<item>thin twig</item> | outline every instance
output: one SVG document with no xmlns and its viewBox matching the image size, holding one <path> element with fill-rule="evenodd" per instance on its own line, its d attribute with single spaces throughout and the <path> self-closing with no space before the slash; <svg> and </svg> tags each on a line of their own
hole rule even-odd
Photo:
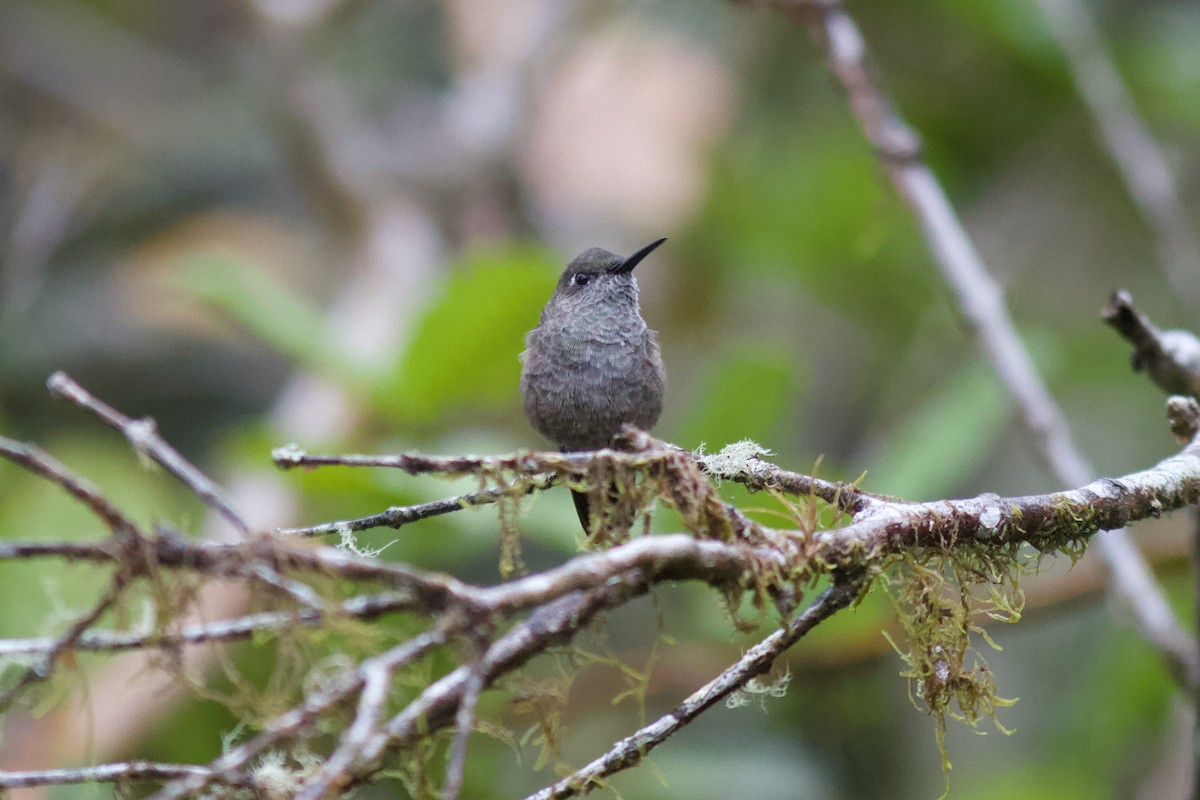
<svg viewBox="0 0 1200 800">
<path fill-rule="evenodd" d="M 319 771 L 292 800 L 301 800 L 306 797 L 321 797 L 333 790 L 344 788 L 353 778 L 362 761 L 363 752 L 373 736 L 378 733 L 379 722 L 389 697 L 393 673 L 413 659 L 405 643 L 363 662 L 358 671 L 361 677 L 362 687 L 354 721 L 340 738 L 338 745 Z M 453 634 L 463 626 L 460 620 L 454 624 L 445 623 L 440 627 Z"/>
<path fill-rule="evenodd" d="M 520 452 L 507 456 L 442 456 L 413 453 L 373 455 L 361 454 L 309 454 L 295 447 L 277 448 L 272 454 L 273 461 L 280 469 L 309 468 L 333 466 L 399 469 L 411 475 L 431 474 L 454 477 L 478 474 L 485 471 L 510 471 L 532 477 L 547 472 L 568 472 L 587 469 L 598 458 L 629 466 L 643 466 L 652 460 L 675 455 L 680 450 L 664 447 L 649 451 L 632 453 L 608 449 L 583 452 L 533 451 Z"/>
<path fill-rule="evenodd" d="M 442 792 L 442 800 L 458 800 L 463 784 L 469 739 L 474 730 L 478 701 L 485 684 L 482 660 L 477 660 L 471 667 L 471 672 L 465 684 L 455 718 L 455 734 L 451 745 Z"/>
<path fill-rule="evenodd" d="M 276 529 L 275 534 L 283 536 L 300 536 L 307 537 L 351 533 L 379 527 L 400 528 L 410 523 L 465 509 L 496 503 L 502 498 L 514 494 L 510 486 L 497 486 L 482 491 L 470 492 L 452 497 L 409 506 L 394 506 L 381 513 L 360 518 L 324 523 L 308 527 Z M 524 494 L 548 488 L 556 482 L 555 476 L 549 475 L 535 476 L 533 481 L 523 488 Z"/>
<path fill-rule="evenodd" d="M 1117 290 L 1112 296 L 1109 303 L 1101 312 L 1102 318 L 1133 346 L 1132 368 L 1136 371 L 1146 371 L 1157 386 L 1169 394 L 1187 394 L 1200 399 L 1200 339 L 1187 330 L 1161 330 L 1134 307 L 1131 295 L 1126 290 Z"/>
<path fill-rule="evenodd" d="M 111 579 L 107 589 L 100 599 L 85 613 L 73 622 L 68 631 L 59 638 L 36 666 L 26 669 L 16 681 L 0 695 L 0 713 L 4 713 L 28 686 L 50 679 L 62 655 L 73 648 L 75 643 L 101 616 L 112 608 L 127 586 L 126 576 L 119 570 Z"/>
<path fill-rule="evenodd" d="M 311 587 L 304 583 L 281 574 L 274 566 L 263 563 L 248 564 L 244 572 L 247 576 L 261 582 L 296 602 L 301 606 L 316 611 L 322 611 L 328 609 L 328 604 Z"/>
<path fill-rule="evenodd" d="M 150 458 L 183 483 L 204 503 L 223 517 L 245 536 L 251 532 L 250 526 L 236 510 L 220 488 L 185 458 L 159 435 L 154 420 L 148 417 L 137 420 L 128 417 L 92 395 L 64 372 L 59 371 L 51 375 L 46 384 L 53 396 L 64 399 L 92 413 L 124 435 L 135 452 Z"/>
<path fill-rule="evenodd" d="M 352 679 L 340 682 L 330 690 L 309 695 L 303 704 L 288 711 L 267 723 L 262 732 L 246 742 L 230 750 L 212 762 L 207 769 L 168 784 L 151 796 L 148 800 L 174 800 L 194 796 L 215 781 L 226 781 L 228 777 L 239 772 L 256 757 L 281 742 L 297 737 L 334 708 L 342 705 L 363 688 L 366 676 L 360 666 Z M 389 654 L 393 671 L 420 658 L 431 649 L 444 643 L 447 638 L 448 626 L 444 625 L 425 632 L 394 648 Z"/>
<path fill-rule="evenodd" d="M 83 503 L 115 533 L 127 535 L 137 527 L 125 516 L 88 480 L 77 474 L 37 447 L 0 436 L 0 454 L 16 464 L 57 484 Z"/>
<path fill-rule="evenodd" d="M 830 481 L 784 469 L 766 460 L 764 452 L 747 452 L 741 443 L 711 454 L 695 455 L 696 462 L 706 474 L 721 480 L 728 480 L 743 484 L 752 491 L 775 490 L 798 497 L 816 497 L 844 512 L 859 513 L 876 501 L 900 502 L 898 500 L 866 492 L 853 483 Z"/>
<path fill-rule="evenodd" d="M 1191 563 L 1193 579 L 1197 584 L 1193 589 L 1193 624 L 1196 640 L 1200 642 L 1200 580 L 1195 576 L 1200 576 L 1200 504 L 1191 511 L 1192 529 L 1191 533 L 1192 543 Z M 1190 764 L 1191 772 L 1191 792 L 1188 796 L 1194 798 L 1200 793 L 1200 691 L 1191 698 L 1192 721 L 1191 730 L 1192 747 Z"/>
<path fill-rule="evenodd" d="M 892 101 L 872 77 L 866 44 L 857 25 L 839 0 L 768 0 L 796 22 L 807 26 L 825 52 L 828 66 L 842 86 L 862 130 L 900 195 L 911 209 L 946 282 L 956 296 L 957 308 L 1020 409 L 1022 422 L 1032 435 L 1036 451 L 1057 478 L 1067 485 L 1080 485 L 1096 473 L 1074 445 L 1066 418 L 1039 377 L 1007 311 L 1000 288 L 988 272 L 935 175 L 920 156 L 919 138 L 898 114 Z M 1097 538 L 1096 546 L 1111 571 L 1113 591 L 1132 612 L 1139 632 L 1156 649 L 1185 689 L 1200 685 L 1200 669 L 1190 634 L 1182 626 L 1130 537 L 1122 529 Z"/>
<path fill-rule="evenodd" d="M 526 800 L 549 800 L 585 794 L 600 786 L 603 779 L 617 772 L 636 766 L 656 747 L 703 712 L 744 686 L 752 679 L 768 671 L 776 659 L 818 624 L 850 604 L 859 593 L 860 587 L 852 583 L 838 583 L 825 591 L 802 613 L 751 649 L 737 662 L 708 684 L 690 696 L 673 711 L 618 742 L 604 755 L 553 785 L 531 796 Z"/>
<path fill-rule="evenodd" d="M 286 629 L 298 625 L 312 626 L 327 620 L 333 616 L 369 620 L 391 612 L 412 608 L 412 594 L 404 592 L 384 592 L 379 594 L 353 597 L 329 611 L 302 609 L 292 612 L 266 612 L 210 623 L 187 626 L 176 632 L 137 632 L 102 630 L 88 630 L 62 649 L 92 652 L 115 652 L 131 650 L 160 648 L 169 649 L 215 642 L 247 639 L 256 634 Z M 64 643 L 57 636 L 23 639 L 0 639 L 0 657 L 47 654 Z"/>
<path fill-rule="evenodd" d="M 205 767 L 183 764 L 175 764 L 144 761 L 131 761 L 80 768 L 33 771 L 0 771 L 0 789 L 12 789 L 87 783 L 149 780 L 159 781 L 204 774 L 208 771 Z M 248 780 L 232 780 L 233 785 L 246 784 Z"/>
</svg>

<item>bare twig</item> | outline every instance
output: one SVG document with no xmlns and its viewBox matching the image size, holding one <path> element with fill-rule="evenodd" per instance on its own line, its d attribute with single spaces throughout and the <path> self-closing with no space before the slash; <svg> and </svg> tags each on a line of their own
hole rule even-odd
<svg viewBox="0 0 1200 800">
<path fill-rule="evenodd" d="M 607 449 L 588 452 L 565 453 L 556 451 L 534 452 L 520 452 L 510 456 L 442 456 L 413 453 L 378 455 L 352 454 L 331 455 L 307 453 L 297 448 L 290 446 L 276 449 L 272 454 L 273 461 L 280 469 L 309 468 L 336 466 L 399 469 L 411 475 L 432 474 L 452 477 L 474 475 L 486 470 L 519 472 L 531 476 L 546 472 L 566 471 L 586 469 L 597 453 L 614 461 L 634 466 L 646 463 L 648 458 L 678 452 L 677 450 L 664 448 L 652 453 L 630 453 Z"/>
<path fill-rule="evenodd" d="M 825 52 L 829 68 L 841 84 L 861 128 L 896 189 L 910 207 L 946 282 L 956 297 L 958 309 L 1019 408 L 1024 426 L 1032 433 L 1036 451 L 1057 478 L 1068 485 L 1080 485 L 1095 473 L 1075 446 L 1065 417 L 1041 380 L 1010 319 L 999 287 L 987 270 L 933 172 L 921 158 L 918 138 L 871 75 L 866 44 L 856 24 L 839 0 L 767 0 L 799 24 L 806 25 Z M 1190 634 L 1183 628 L 1138 550 L 1124 531 L 1113 531 L 1096 540 L 1096 546 L 1109 568 L 1114 592 L 1133 613 L 1139 633 L 1157 649 L 1173 674 L 1189 689 L 1200 683 L 1200 672 Z"/>
<path fill-rule="evenodd" d="M 1191 779 L 1191 791 L 1187 796 L 1194 798 L 1200 793 L 1200 692 L 1191 698 L 1191 721 L 1190 730 L 1192 747 L 1190 763 Z M 1200 575 L 1200 504 L 1191 511 L 1192 521 L 1191 537 L 1192 541 L 1191 564 L 1193 576 Z M 1197 585 L 1193 588 L 1193 620 L 1194 634 L 1200 642 L 1200 582 L 1193 578 Z"/>
<path fill-rule="evenodd" d="M 692 694 L 672 712 L 617 743 L 604 755 L 553 785 L 531 796 L 526 800 L 549 800 L 585 794 L 600 786 L 600 781 L 612 774 L 637 765 L 655 748 L 701 713 L 732 694 L 753 678 L 768 671 L 777 658 L 818 624 L 850 604 L 859 593 L 860 587 L 852 583 L 838 583 L 823 593 L 802 613 L 748 651 L 741 659 L 704 687 Z"/>
<path fill-rule="evenodd" d="M 290 710 L 270 721 L 259 734 L 213 761 L 207 770 L 199 771 L 169 784 L 151 796 L 150 800 L 176 800 L 195 795 L 216 780 L 226 781 L 228 777 L 239 773 L 256 757 L 279 743 L 299 735 L 329 711 L 342 705 L 363 688 L 367 677 L 363 667 L 370 668 L 372 661 L 360 666 L 353 679 L 344 681 L 328 691 L 315 693 L 306 698 L 304 704 Z M 447 624 L 425 632 L 394 648 L 386 655 L 393 671 L 420 658 L 431 649 L 444 643 L 447 638 Z"/>
<path fill-rule="evenodd" d="M 853 483 L 830 481 L 780 468 L 765 459 L 766 453 L 752 443 L 743 442 L 729 446 L 716 453 L 697 455 L 696 460 L 705 473 L 718 479 L 743 483 L 750 491 L 775 490 L 798 497 L 816 497 L 844 512 L 860 513 L 877 500 L 895 500 L 866 492 Z"/>
<path fill-rule="evenodd" d="M 318 536 L 351 533 L 378 527 L 400 528 L 410 523 L 469 508 L 496 503 L 502 498 L 514 494 L 509 486 L 497 486 L 485 490 L 465 493 L 457 496 L 409 506 L 394 506 L 381 513 L 354 519 L 331 522 L 307 527 L 277 529 L 275 533 L 282 536 Z M 533 481 L 523 488 L 525 494 L 548 488 L 556 483 L 554 476 L 534 476 Z"/>
<path fill-rule="evenodd" d="M 203 502 L 223 517 L 244 535 L 250 534 L 250 527 L 232 505 L 222 490 L 159 436 L 154 420 L 148 417 L 136 420 L 130 418 L 93 396 L 61 370 L 51 375 L 46 384 L 53 396 L 64 399 L 92 413 L 122 433 L 136 452 L 151 459 L 181 481 Z"/>
<path fill-rule="evenodd" d="M 145 761 L 130 761 L 72 769 L 59 769 L 39 771 L 9 772 L 0 771 L 0 789 L 12 789 L 85 783 L 151 780 L 160 781 L 207 773 L 207 768 L 193 765 L 161 763 Z M 235 785 L 243 785 L 249 782 L 243 779 L 229 781 Z"/>
<path fill-rule="evenodd" d="M 0 546 L 0 558 L 53 556 L 116 563 L 115 593 L 127 578 L 148 569 L 187 570 L 213 577 L 257 576 L 283 588 L 302 608 L 285 615 L 255 615 L 163 636 L 143 635 L 140 644 L 150 646 L 236 638 L 254 630 L 273 630 L 290 623 L 310 623 L 331 613 L 370 614 L 391 610 L 419 610 L 434 617 L 433 628 L 366 662 L 265 725 L 261 733 L 200 770 L 171 781 L 155 796 L 160 799 L 190 796 L 211 784 L 245 781 L 250 762 L 271 748 L 301 744 L 321 729 L 315 723 L 359 698 L 356 720 L 331 757 L 295 796 L 297 800 L 328 798 L 369 778 L 384 766 L 384 755 L 450 725 L 457 725 L 457 742 L 448 770 L 447 792 L 454 794 L 479 692 L 547 648 L 569 640 L 603 610 L 614 608 L 666 581 L 697 580 L 724 589 L 749 586 L 766 577 L 790 608 L 790 579 L 800 588 L 818 574 L 855 575 L 884 567 L 894 555 L 916 548 L 1007 545 L 1023 541 L 1053 548 L 1103 529 L 1179 508 L 1200 498 L 1200 444 L 1193 439 L 1180 453 L 1141 473 L 1096 481 L 1073 491 L 1019 498 L 985 495 L 967 500 L 907 504 L 870 496 L 848 525 L 818 532 L 766 529 L 714 500 L 717 510 L 738 523 L 739 536 L 714 539 L 679 533 L 636 538 L 576 557 L 554 568 L 497 586 L 476 586 L 400 563 L 381 563 L 333 548 L 293 549 L 264 534 L 234 545 L 188 541 L 166 529 L 147 537 L 133 527 L 103 542 Z M 417 470 L 494 473 L 507 468 L 520 479 L 558 470 L 579 477 L 614 464 L 662 476 L 666 464 L 697 468 L 690 455 L 637 431 L 628 441 L 635 452 L 539 453 L 449 459 L 408 455 L 403 463 Z M 393 672 L 424 657 L 431 649 L 486 625 L 510 625 L 474 665 L 464 665 L 426 687 L 408 706 L 381 725 Z M 682 716 L 664 721 L 659 740 L 769 665 L 771 658 L 853 595 L 847 584 L 836 590 L 687 703 Z M 39 653 L 52 660 L 71 649 L 114 649 L 139 644 L 129 636 L 87 631 L 116 597 L 114 593 L 58 639 L 12 646 L 14 652 Z M 397 591 L 326 606 L 298 576 L 318 576 L 381 583 Z M 1176 430 L 1196 434 L 1200 412 L 1194 399 L 1173 398 L 1171 405 Z M 36 456 L 34 470 L 61 484 L 65 471 Z M 79 490 L 98 516 L 111 512 L 84 489 Z M 633 763 L 610 756 L 605 769 Z M 806 475 L 785 478 L 797 487 L 807 485 Z M 373 462 L 393 466 L 401 462 L 375 458 Z M 28 449 L 8 448 L 24 457 Z"/>
<path fill-rule="evenodd" d="M 446 774 L 442 790 L 442 800 L 457 800 L 461 791 L 465 772 L 468 743 L 475 726 L 476 713 L 479 697 L 485 685 L 485 678 L 481 661 L 476 661 L 471 667 L 471 672 L 465 685 L 455 718 L 455 733 L 446 767 Z"/>
<path fill-rule="evenodd" d="M 83 503 L 115 533 L 125 534 L 135 530 L 135 525 L 125 516 L 88 480 L 70 470 L 40 448 L 0 436 L 0 454 L 16 464 L 57 484 Z"/>
<path fill-rule="evenodd" d="M 113 577 L 107 590 L 91 609 L 74 621 L 66 633 L 59 637 L 37 665 L 24 671 L 18 679 L 0 695 L 0 713 L 4 712 L 29 686 L 50 679 L 62 655 L 73 648 L 75 643 L 102 615 L 113 607 L 126 587 L 125 576 L 119 571 Z"/>
<path fill-rule="evenodd" d="M 1132 368 L 1136 371 L 1145 371 L 1160 388 L 1169 394 L 1187 394 L 1200 399 L 1200 339 L 1187 330 L 1162 331 L 1134 307 L 1131 295 L 1126 290 L 1117 290 L 1112 296 L 1108 305 L 1101 312 L 1103 319 L 1133 346 Z"/>
<path fill-rule="evenodd" d="M 303 609 L 293 612 L 265 612 L 222 621 L 187 626 L 176 632 L 141 632 L 90 630 L 83 633 L 74 641 L 66 643 L 64 649 L 93 652 L 115 652 L 131 650 L 161 648 L 171 649 L 183 646 L 247 639 L 257 633 L 283 630 L 298 625 L 315 625 L 337 615 L 369 621 L 386 613 L 410 609 L 412 605 L 412 594 L 404 592 L 384 592 L 376 595 L 364 595 L 351 598 L 328 611 Z M 25 639 L 0 639 L 0 657 L 9 656 L 46 654 L 65 643 L 55 636 Z"/>
<path fill-rule="evenodd" d="M 270 587 L 284 596 L 288 597 L 301 606 L 316 611 L 322 611 L 328 607 L 326 602 L 310 587 L 301 581 L 292 579 L 280 574 L 272 565 L 261 563 L 250 563 L 244 571 L 245 575 Z"/>
</svg>

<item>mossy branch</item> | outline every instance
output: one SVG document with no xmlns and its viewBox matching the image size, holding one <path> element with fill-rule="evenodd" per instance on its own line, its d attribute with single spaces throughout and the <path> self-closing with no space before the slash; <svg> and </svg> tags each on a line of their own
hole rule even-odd
<svg viewBox="0 0 1200 800">
<path fill-rule="evenodd" d="M 672 713 L 614 746 L 607 754 L 537 797 L 565 797 L 601 784 L 606 776 L 631 766 L 706 709 L 746 687 L 807 632 L 858 597 L 881 575 L 901 583 L 898 605 L 910 637 L 904 659 L 941 731 L 948 712 L 973 722 L 1002 705 L 990 674 L 976 669 L 969 636 L 978 632 L 970 584 L 1011 588 L 1029 562 L 1021 548 L 1076 553 L 1093 533 L 1179 509 L 1200 499 L 1200 408 L 1191 398 L 1171 398 L 1171 426 L 1188 441 L 1181 452 L 1144 471 L 1055 493 L 1009 498 L 988 494 L 968 499 L 913 504 L 782 469 L 766 460 L 766 450 L 745 441 L 716 454 L 698 456 L 631 428 L 623 432 L 613 448 L 590 453 L 524 452 L 500 456 L 309 456 L 292 448 L 276 457 L 285 466 L 394 467 L 413 474 L 474 475 L 487 485 L 474 498 L 511 498 L 554 486 L 617 483 L 606 528 L 585 551 L 552 568 L 497 585 L 473 585 L 452 576 L 329 547 L 300 547 L 294 536 L 248 532 L 237 544 L 191 541 L 163 527 L 144 531 L 85 479 L 29 445 L 0 438 L 0 455 L 63 487 L 110 527 L 111 535 L 102 541 L 0 544 L 0 560 L 58 559 L 107 565 L 115 570 L 109 590 L 59 637 L 0 641 L 0 656 L 40 659 L 5 693 L 4 702 L 20 700 L 74 651 L 158 650 L 169 654 L 185 647 L 271 635 L 286 639 L 400 612 L 422 621 L 420 631 L 381 653 L 344 664 L 300 695 L 290 710 L 256 722 L 260 732 L 207 765 L 140 767 L 134 762 L 72 772 L 0 773 L 0 788 L 104 778 L 165 780 L 155 800 L 226 791 L 231 797 L 286 774 L 294 780 L 289 796 L 309 800 L 336 796 L 414 753 L 427 753 L 438 730 L 456 730 L 446 782 L 460 786 L 469 729 L 475 726 L 479 693 L 553 648 L 569 643 L 597 617 L 662 584 L 691 580 L 708 584 L 733 601 L 743 596 L 775 606 L 780 628 Z M 713 477 L 793 497 L 794 504 L 828 504 L 845 523 L 821 530 L 801 513 L 794 529 L 764 526 L 721 498 Z M 189 627 L 177 622 L 201 583 L 233 580 L 261 588 L 273 609 Z M 164 628 L 107 630 L 97 627 L 139 587 L 164 607 Z M 433 656 L 473 641 L 459 668 L 399 694 L 400 678 Z M 677 510 L 687 532 L 635 536 L 636 523 L 656 501 Z M 1190 687 L 1198 674 L 1190 642 L 1180 642 L 1173 670 Z M 171 471 L 210 506 L 220 490 L 186 470 Z M 319 736 L 347 714 L 331 758 L 313 758 Z M 800 613 L 801 599 L 820 581 L 831 587 Z M 436 513 L 479 505 L 449 497 Z M 991 607 L 1015 618 L 1016 608 L 996 594 Z M 351 596 L 337 599 L 334 585 L 351 586 Z M 187 574 L 187 581 L 162 581 L 166 573 Z M 311 528 L 340 534 L 338 523 Z"/>
</svg>

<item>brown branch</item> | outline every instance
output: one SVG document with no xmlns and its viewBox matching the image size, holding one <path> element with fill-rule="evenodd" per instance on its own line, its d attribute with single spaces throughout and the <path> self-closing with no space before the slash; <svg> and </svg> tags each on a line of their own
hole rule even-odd
<svg viewBox="0 0 1200 800">
<path fill-rule="evenodd" d="M 354 519 L 335 521 L 307 527 L 277 529 L 275 533 L 282 536 L 300 536 L 307 537 L 333 534 L 342 535 L 379 527 L 400 528 L 411 523 L 457 511 L 495 503 L 505 496 L 513 496 L 514 490 L 508 486 L 497 486 L 482 491 L 470 492 L 453 497 L 407 506 L 394 506 L 381 513 Z M 534 476 L 533 482 L 523 488 L 523 494 L 529 494 L 547 488 L 555 484 L 554 476 Z"/>
<path fill-rule="evenodd" d="M 148 417 L 136 420 L 130 418 L 93 396 L 61 370 L 51 375 L 46 384 L 53 396 L 66 400 L 92 413 L 124 435 L 136 453 L 149 458 L 183 483 L 203 502 L 223 517 L 244 535 L 250 534 L 250 527 L 232 505 L 222 490 L 158 435 L 155 421 Z"/>
<path fill-rule="evenodd" d="M 298 625 L 313 626 L 338 616 L 363 620 L 371 620 L 388 613 L 412 608 L 412 595 L 404 592 L 384 592 L 379 594 L 353 597 L 329 610 L 301 609 L 294 612 L 265 612 L 232 619 L 187 626 L 175 632 L 138 632 L 103 630 L 88 630 L 73 641 L 66 643 L 64 649 L 92 652 L 114 652 L 156 648 L 171 649 L 215 642 L 245 640 L 258 633 L 284 630 Z M 23 639 L 0 639 L 0 657 L 45 654 L 64 644 L 61 639 L 54 637 Z"/>
<path fill-rule="evenodd" d="M 861 591 L 861 587 L 853 583 L 837 583 L 819 596 L 805 611 L 751 649 L 737 662 L 708 684 L 692 694 L 672 712 L 617 743 L 604 755 L 553 785 L 531 796 L 526 800 L 549 800 L 585 794 L 598 787 L 604 778 L 637 765 L 655 748 L 701 713 L 745 686 L 751 679 L 766 673 L 777 658 L 818 624 L 849 605 Z"/>
<path fill-rule="evenodd" d="M 200 766 L 139 761 L 130 761 L 71 769 L 56 769 L 40 771 L 0 771 L 0 789 L 14 789 L 87 783 L 137 781 L 161 781 L 202 774 L 208 770 Z M 243 777 L 229 782 L 234 785 L 248 785 L 249 781 Z"/>
<path fill-rule="evenodd" d="M 1184 394 L 1200 398 L 1200 339 L 1190 332 L 1183 330 L 1162 331 L 1134 307 L 1131 295 L 1126 290 L 1117 290 L 1112 296 L 1108 305 L 1101 312 L 1102 318 L 1133 346 L 1132 366 L 1135 371 L 1146 371 L 1157 386 L 1169 394 Z"/>
<path fill-rule="evenodd" d="M 665 581 L 697 580 L 725 590 L 768 582 L 781 609 L 791 608 L 793 592 L 823 573 L 833 574 L 836 587 L 668 717 L 616 747 L 573 785 L 578 789 L 643 757 L 635 743 L 656 745 L 695 716 L 766 669 L 781 651 L 859 593 L 855 575 L 874 574 L 899 554 L 923 548 L 1004 547 L 1024 542 L 1051 549 L 1086 538 L 1096 531 L 1180 508 L 1200 498 L 1200 407 L 1191 399 L 1171 398 L 1172 426 L 1193 438 L 1180 453 L 1141 473 L 1095 481 L 1071 491 L 1011 499 L 986 494 L 966 500 L 911 504 L 861 494 L 850 524 L 819 532 L 764 528 L 714 498 L 707 478 L 699 477 L 710 514 L 725 514 L 735 536 L 700 539 L 707 531 L 639 537 L 573 558 L 562 565 L 503 584 L 482 587 L 400 563 L 382 563 L 333 548 L 297 549 L 264 534 L 236 544 L 191 542 L 165 529 L 150 537 L 131 527 L 100 543 L 2 544 L 0 558 L 56 557 L 111 562 L 119 567 L 112 596 L 75 623 L 67 635 L 33 647 L 12 645 L 13 652 L 38 652 L 53 660 L 70 649 L 136 647 L 135 635 L 88 631 L 125 581 L 153 569 L 187 570 L 208 576 L 263 579 L 301 607 L 281 615 L 257 615 L 182 631 L 169 638 L 145 634 L 140 644 L 203 641 L 318 620 L 331 614 L 415 610 L 433 617 L 431 629 L 347 671 L 340 679 L 269 722 L 258 735 L 202 768 L 171 781 L 154 796 L 160 800 L 192 796 L 213 783 L 254 782 L 249 763 L 270 749 L 301 744 L 322 730 L 315 723 L 358 700 L 356 719 L 324 765 L 295 794 L 296 800 L 329 798 L 371 778 L 385 766 L 385 757 L 440 729 L 456 725 L 457 735 L 448 769 L 447 792 L 456 792 L 478 693 L 550 647 L 569 641 L 600 613 L 619 606 Z M 690 454 L 634 430 L 622 442 L 629 449 L 570 454 L 530 453 L 489 457 L 321 457 L 331 463 L 369 463 L 437 472 L 496 474 L 507 469 L 515 476 L 509 488 L 550 472 L 580 479 L 618 464 L 651 476 L 692 479 L 699 474 Z M 395 671 L 425 657 L 434 648 L 494 625 L 507 628 L 474 664 L 464 665 L 428 686 L 390 720 L 381 724 Z M 745 473 L 765 487 L 825 492 L 834 504 L 856 489 L 813 480 L 764 464 L 724 466 L 719 474 Z M 396 591 L 335 606 L 311 592 L 306 575 L 384 584 Z M 39 456 L 29 463 L 60 484 L 65 472 Z M 670 472 L 683 464 L 693 473 Z M 108 507 L 95 503 L 98 516 Z"/>
<path fill-rule="evenodd" d="M 5 712 L 20 695 L 30 686 L 48 680 L 53 674 L 63 654 L 72 649 L 78 640 L 100 617 L 114 606 L 126 587 L 126 577 L 119 571 L 111 580 L 108 588 L 98 601 L 86 612 L 74 621 L 66 633 L 59 637 L 41 659 L 39 664 L 24 671 L 17 680 L 0 695 L 0 713 Z"/>
<path fill-rule="evenodd" d="M 762 0 L 807 28 L 825 53 L 827 65 L 842 87 L 861 129 L 900 196 L 908 204 L 962 316 L 1018 406 L 1022 423 L 1031 434 L 1036 453 L 1059 480 L 1068 485 L 1080 485 L 1095 473 L 1074 444 L 1067 420 L 1037 373 L 1005 306 L 1001 289 L 986 268 L 934 173 L 920 157 L 919 139 L 895 109 L 895 105 L 874 78 L 865 39 L 840 0 Z M 1140 553 L 1126 532 L 1116 529 L 1095 542 L 1111 573 L 1113 590 L 1133 614 L 1138 632 L 1159 651 L 1174 676 L 1190 676 L 1185 689 L 1200 681 L 1192 639 L 1174 613 Z"/>
<path fill-rule="evenodd" d="M 134 523 L 124 515 L 88 480 L 70 470 L 40 448 L 0 436 L 0 455 L 28 470 L 60 486 L 85 505 L 115 533 L 123 534 L 136 529 Z"/>
</svg>

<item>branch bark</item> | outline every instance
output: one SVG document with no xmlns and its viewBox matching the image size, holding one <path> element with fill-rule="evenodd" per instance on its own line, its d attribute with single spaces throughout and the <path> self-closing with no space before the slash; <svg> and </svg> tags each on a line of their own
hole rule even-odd
<svg viewBox="0 0 1200 800">
<path fill-rule="evenodd" d="M 902 118 L 874 75 L 864 37 L 840 0 L 762 0 L 809 30 L 826 55 L 827 65 L 844 90 L 856 120 L 897 192 L 910 208 L 948 287 L 952 290 L 958 310 L 1016 404 L 1036 452 L 1055 477 L 1065 485 L 1079 485 L 1095 474 L 1093 469 L 1075 445 L 1066 418 L 1039 377 L 1007 311 L 1000 288 L 989 273 L 935 175 L 920 156 L 920 139 Z M 1117 529 L 1097 539 L 1096 545 L 1110 572 L 1113 592 L 1132 613 L 1138 631 L 1158 651 L 1172 673 L 1189 692 L 1198 680 L 1194 640 L 1178 619 L 1141 554 L 1125 531 Z"/>
</svg>

